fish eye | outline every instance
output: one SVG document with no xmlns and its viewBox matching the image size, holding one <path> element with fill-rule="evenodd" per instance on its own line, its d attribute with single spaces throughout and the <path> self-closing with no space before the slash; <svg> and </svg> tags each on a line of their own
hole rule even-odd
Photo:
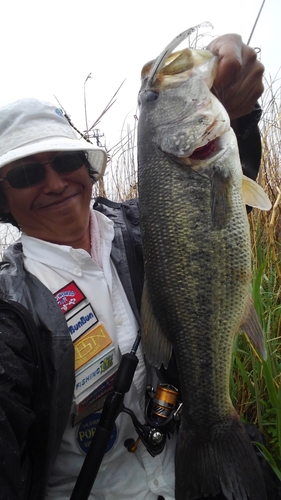
<svg viewBox="0 0 281 500">
<path fill-rule="evenodd" d="M 145 95 L 146 95 L 146 99 L 149 103 L 150 102 L 154 101 L 158 99 L 159 93 L 151 91 L 147 91 Z"/>
</svg>

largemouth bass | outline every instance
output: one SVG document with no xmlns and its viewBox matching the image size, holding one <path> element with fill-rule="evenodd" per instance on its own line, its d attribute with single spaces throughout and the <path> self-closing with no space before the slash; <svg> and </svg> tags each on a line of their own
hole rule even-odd
<svg viewBox="0 0 281 500">
<path fill-rule="evenodd" d="M 239 330 L 245 331 L 255 343 L 265 358 L 266 354 L 262 331 L 249 295 L 251 272 L 250 237 L 245 203 L 266 209 L 270 209 L 270 202 L 260 187 L 252 181 L 243 178 L 235 134 L 230 127 L 229 118 L 223 106 L 210 91 L 216 71 L 217 59 L 211 52 L 186 49 L 172 54 L 177 45 L 195 29 L 191 29 L 174 39 L 158 58 L 144 66 L 139 97 L 140 112 L 138 130 L 138 160 L 141 227 L 145 260 L 145 282 L 141 309 L 143 346 L 148 361 L 159 368 L 162 364 L 167 367 L 173 349 L 178 366 L 183 406 L 175 459 L 175 500 L 194 500 L 218 495 L 229 500 L 266 500 L 266 494 L 261 472 L 251 442 L 230 400 L 229 381 L 233 340 Z"/>
</svg>

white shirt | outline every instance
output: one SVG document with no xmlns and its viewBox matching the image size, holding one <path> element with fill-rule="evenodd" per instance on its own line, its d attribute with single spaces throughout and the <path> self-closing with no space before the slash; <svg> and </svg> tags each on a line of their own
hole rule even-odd
<svg viewBox="0 0 281 500">
<path fill-rule="evenodd" d="M 112 340 L 117 361 L 121 360 L 119 355 L 131 351 L 137 332 L 137 324 L 116 271 L 110 259 L 111 243 L 114 236 L 113 223 L 105 216 L 96 211 L 100 229 L 101 243 L 102 268 L 96 264 L 85 250 L 50 243 L 22 234 L 25 267 L 37 277 L 54 294 L 73 280 L 86 298 L 84 303 L 89 303 L 98 318 L 102 323 Z M 142 443 L 138 445 L 136 453 L 129 453 L 124 445 L 124 441 L 129 438 L 137 439 L 137 435 L 129 416 L 122 412 L 118 417 L 109 450 L 104 457 L 90 496 L 90 500 L 156 500 L 160 494 L 167 500 L 174 500 L 174 455 L 175 437 L 168 441 L 162 454 L 153 458 L 147 451 Z M 83 436 L 90 432 L 88 425 L 92 424 L 92 417 L 88 416 L 85 420 L 73 426 L 73 415 L 71 415 L 63 437 L 58 457 L 51 476 L 46 499 L 69 500 L 85 457 L 81 441 Z M 130 391 L 125 395 L 124 404 L 133 411 L 141 423 L 144 423 L 144 400 L 146 384 L 146 370 L 140 347 L 137 352 L 139 361 Z"/>
</svg>

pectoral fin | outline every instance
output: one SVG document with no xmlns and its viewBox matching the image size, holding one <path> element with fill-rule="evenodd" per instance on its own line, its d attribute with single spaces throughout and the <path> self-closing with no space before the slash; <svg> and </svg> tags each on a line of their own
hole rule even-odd
<svg viewBox="0 0 281 500">
<path fill-rule="evenodd" d="M 246 205 L 268 211 L 271 209 L 271 203 L 267 195 L 263 189 L 256 182 L 249 178 L 243 175 L 242 183 L 242 187 L 243 197 Z"/>
<path fill-rule="evenodd" d="M 165 335 L 163 333 L 153 313 L 149 298 L 147 285 L 145 280 L 142 298 L 141 311 L 141 319 L 142 341 L 143 348 L 147 361 L 160 369 L 162 362 L 165 368 L 167 368 L 172 352 L 172 345 Z"/>
<path fill-rule="evenodd" d="M 253 342 L 262 356 L 265 361 L 267 358 L 267 353 L 264 339 L 264 335 L 259 319 L 255 310 L 253 302 L 251 297 L 249 296 L 244 315 L 240 329 L 246 333 Z"/>
</svg>

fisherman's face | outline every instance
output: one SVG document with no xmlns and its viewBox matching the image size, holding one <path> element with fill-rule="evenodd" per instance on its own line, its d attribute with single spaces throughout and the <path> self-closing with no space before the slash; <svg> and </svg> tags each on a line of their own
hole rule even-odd
<svg viewBox="0 0 281 500">
<path fill-rule="evenodd" d="M 4 166 L 0 172 L 1 178 L 5 177 L 9 171 L 21 165 L 36 162 L 45 164 L 45 177 L 39 183 L 22 189 L 13 188 L 6 179 L 1 184 L 6 201 L 5 212 L 10 212 L 26 234 L 49 242 L 80 247 L 72 242 L 75 242 L 89 236 L 89 209 L 92 190 L 92 184 L 87 170 L 84 165 L 77 170 L 61 174 L 57 173 L 49 162 L 62 153 L 54 152 L 44 152 L 21 159 Z"/>
</svg>

